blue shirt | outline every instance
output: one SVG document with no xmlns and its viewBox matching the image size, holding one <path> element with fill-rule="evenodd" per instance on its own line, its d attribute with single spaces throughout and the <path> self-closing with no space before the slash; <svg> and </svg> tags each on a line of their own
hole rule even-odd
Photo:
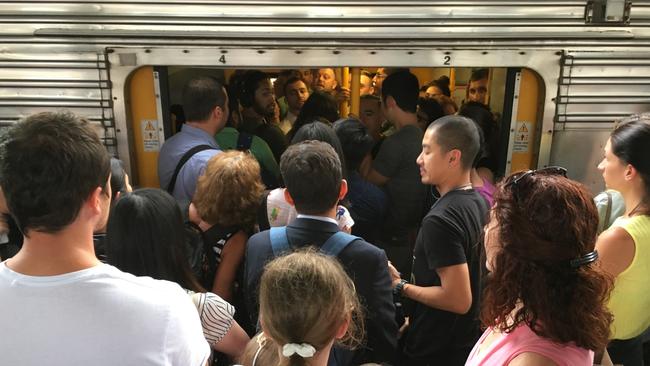
<svg viewBox="0 0 650 366">
<path fill-rule="evenodd" d="M 173 136 L 165 142 L 161 148 L 158 160 L 158 173 L 160 185 L 162 189 L 166 190 L 171 180 L 177 165 L 184 154 L 196 145 L 209 145 L 215 149 L 204 150 L 193 155 L 183 166 L 178 175 L 173 193 L 176 200 L 190 202 L 196 189 L 196 184 L 199 176 L 203 174 L 208 160 L 217 154 L 221 151 L 213 136 L 198 128 L 184 124 L 180 132 Z"/>
</svg>

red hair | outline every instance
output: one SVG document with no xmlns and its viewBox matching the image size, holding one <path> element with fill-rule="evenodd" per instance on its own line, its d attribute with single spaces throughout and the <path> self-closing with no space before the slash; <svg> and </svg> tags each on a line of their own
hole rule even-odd
<svg viewBox="0 0 650 366">
<path fill-rule="evenodd" d="M 481 320 L 485 325 L 506 332 L 512 331 L 522 323 L 526 324 L 538 335 L 562 344 L 573 343 L 582 348 L 594 350 L 602 349 L 608 342 L 612 317 L 605 305 L 612 287 L 612 279 L 594 263 L 572 268 L 568 262 L 593 251 L 597 236 L 598 213 L 590 194 L 583 185 L 561 176 L 540 174 L 531 174 L 512 185 L 515 175 L 509 176 L 496 192 L 492 218 L 497 220 L 496 248 L 493 260 L 493 271 L 488 277 L 482 301 Z"/>
</svg>

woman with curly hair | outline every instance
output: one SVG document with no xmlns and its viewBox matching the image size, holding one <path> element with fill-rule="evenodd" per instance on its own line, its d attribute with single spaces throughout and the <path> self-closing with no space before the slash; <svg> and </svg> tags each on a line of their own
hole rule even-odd
<svg viewBox="0 0 650 366">
<path fill-rule="evenodd" d="M 610 228 L 601 234 L 596 246 L 601 256 L 602 268 L 615 278 L 615 285 L 608 305 L 614 316 L 612 327 L 612 341 L 608 347 L 608 351 L 614 363 L 635 366 L 644 364 L 643 355 L 643 344 L 650 336 L 650 282 L 648 278 L 650 274 L 650 158 L 650 116 L 643 116 L 637 121 L 632 121 L 621 125 L 613 131 L 605 147 L 605 155 L 598 167 L 602 172 L 607 187 L 621 193 L 625 203 L 625 214 L 617 219 Z"/>
<path fill-rule="evenodd" d="M 512 174 L 498 187 L 490 221 L 485 231 L 486 265 L 491 273 L 487 280 L 482 300 L 481 319 L 487 329 L 470 354 L 466 365 L 532 365 L 585 366 L 593 364 L 594 350 L 602 350 L 607 343 L 612 316 L 606 308 L 606 303 L 612 284 L 610 277 L 593 263 L 599 256 L 594 249 L 597 234 L 598 214 L 591 196 L 583 185 L 565 178 L 566 170 L 557 166 L 539 170 Z"/>
<path fill-rule="evenodd" d="M 256 219 L 256 215 L 264 189 L 260 176 L 260 166 L 252 155 L 238 151 L 229 151 L 218 154 L 208 161 L 205 172 L 197 181 L 197 189 L 189 209 L 189 219 L 201 229 L 204 242 L 212 248 L 205 253 L 214 273 L 208 273 L 202 284 L 227 301 L 233 302 L 237 276 L 244 256 L 246 242 L 253 231 Z"/>
</svg>

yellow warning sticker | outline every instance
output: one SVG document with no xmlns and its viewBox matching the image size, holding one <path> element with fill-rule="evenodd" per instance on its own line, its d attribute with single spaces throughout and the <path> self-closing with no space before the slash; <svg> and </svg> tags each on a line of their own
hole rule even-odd
<svg viewBox="0 0 650 366">
<path fill-rule="evenodd" d="M 141 122 L 143 145 L 143 150 L 146 152 L 157 152 L 160 148 L 159 129 L 157 120 L 142 120 Z"/>
<path fill-rule="evenodd" d="M 516 124 L 513 149 L 513 153 L 528 153 L 530 144 L 530 130 L 531 126 L 530 122 L 524 121 L 518 121 Z"/>
</svg>

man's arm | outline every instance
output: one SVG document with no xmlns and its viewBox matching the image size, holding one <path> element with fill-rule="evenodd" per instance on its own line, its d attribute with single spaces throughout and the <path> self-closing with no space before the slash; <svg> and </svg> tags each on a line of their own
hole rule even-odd
<svg viewBox="0 0 650 366">
<path fill-rule="evenodd" d="M 472 303 L 472 296 L 469 269 L 463 244 L 465 239 L 462 233 L 458 231 L 457 226 L 438 216 L 428 216 L 423 220 L 420 232 L 420 238 L 424 253 L 419 257 L 420 265 L 425 266 L 427 271 L 435 271 L 439 279 L 440 286 L 417 286 L 413 284 L 406 284 L 402 290 L 402 295 L 419 302 L 430 307 L 461 314 L 468 313 Z M 391 273 L 394 287 L 400 281 L 399 274 L 393 267 Z"/>
<path fill-rule="evenodd" d="M 469 311 L 472 303 L 472 296 L 468 264 L 461 264 L 439 268 L 436 270 L 441 282 L 441 286 L 426 287 L 416 288 L 409 290 L 407 285 L 406 295 L 412 294 L 412 298 L 429 306 L 460 314 L 464 314 Z"/>
<path fill-rule="evenodd" d="M 468 264 L 461 264 L 438 268 L 436 271 L 440 279 L 441 285 L 437 286 L 424 287 L 411 284 L 405 284 L 402 290 L 402 295 L 430 307 L 460 314 L 465 314 L 470 310 L 472 302 L 472 296 Z M 391 274 L 393 278 L 393 286 L 396 286 L 400 279 L 399 275 L 391 264 Z"/>
<path fill-rule="evenodd" d="M 398 151 L 396 151 L 396 145 L 394 140 L 388 137 L 382 144 L 375 160 L 370 165 L 367 160 L 363 166 L 365 179 L 370 182 L 378 186 L 383 186 L 397 173 L 402 162 L 402 158 Z"/>
</svg>

